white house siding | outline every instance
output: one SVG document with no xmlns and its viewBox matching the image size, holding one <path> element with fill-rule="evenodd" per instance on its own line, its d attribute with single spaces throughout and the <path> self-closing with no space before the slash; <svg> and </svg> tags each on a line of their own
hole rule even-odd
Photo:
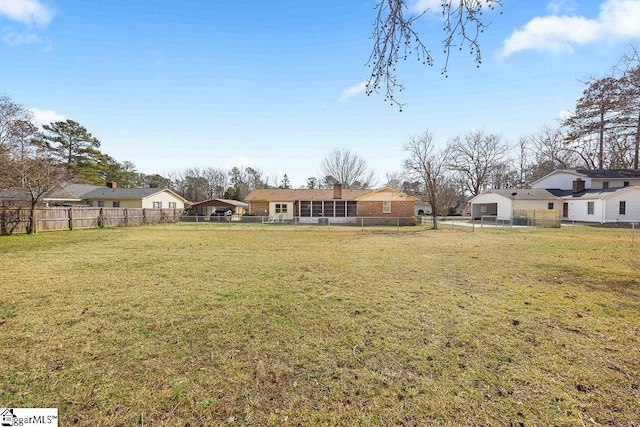
<svg viewBox="0 0 640 427">
<path fill-rule="evenodd" d="M 592 186 L 593 189 L 603 189 L 603 182 L 609 182 L 609 188 L 622 187 L 624 186 L 624 182 L 629 182 L 629 186 L 640 185 L 640 179 L 617 178 L 613 179 L 600 178 L 596 179 L 593 179 Z"/>
<path fill-rule="evenodd" d="M 177 209 L 184 209 L 184 203 L 182 199 L 176 197 L 172 194 L 166 191 L 163 191 L 147 197 L 142 200 L 142 207 L 150 209 L 154 207 L 153 202 L 157 201 L 162 202 L 162 209 L 169 209 L 169 202 L 175 202 Z"/>
<path fill-rule="evenodd" d="M 579 178 L 585 181 L 585 188 L 591 188 L 592 181 L 591 178 L 578 176 L 574 174 L 560 172 L 562 173 L 556 173 L 544 178 L 532 185 L 532 188 L 553 189 L 560 189 L 571 190 L 573 187 L 573 181 Z"/>
<path fill-rule="evenodd" d="M 495 193 L 485 193 L 487 194 L 482 194 L 475 197 L 471 200 L 472 208 L 472 213 L 474 217 L 478 217 L 488 215 L 480 211 L 480 205 L 493 204 L 497 204 L 497 218 L 510 218 L 512 215 L 511 200 Z"/>
<path fill-rule="evenodd" d="M 636 222 L 640 221 L 640 187 L 631 191 L 624 191 L 619 194 L 615 194 L 604 200 L 606 204 L 605 211 L 605 222 Z M 620 201 L 626 201 L 626 214 L 620 216 L 619 211 Z"/>
<path fill-rule="evenodd" d="M 589 222 L 603 222 L 603 214 L 604 204 L 602 199 L 566 199 L 564 202 L 569 204 L 569 214 L 566 220 Z M 588 202 L 594 202 L 594 214 L 588 214 Z"/>
</svg>

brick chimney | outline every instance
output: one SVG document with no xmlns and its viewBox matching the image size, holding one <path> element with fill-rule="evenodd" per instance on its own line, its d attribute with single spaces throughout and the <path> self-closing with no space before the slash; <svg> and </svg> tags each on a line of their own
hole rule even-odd
<svg viewBox="0 0 640 427">
<path fill-rule="evenodd" d="M 107 181 L 106 186 L 109 188 L 117 188 L 117 182 L 108 182 Z"/>
<path fill-rule="evenodd" d="M 342 184 L 338 183 L 335 183 L 334 186 L 334 194 L 333 198 L 336 199 L 342 199 Z"/>
<path fill-rule="evenodd" d="M 572 190 L 574 194 L 577 193 L 583 192 L 585 189 L 585 181 L 579 178 L 577 178 L 577 179 L 573 181 L 573 188 Z"/>
</svg>

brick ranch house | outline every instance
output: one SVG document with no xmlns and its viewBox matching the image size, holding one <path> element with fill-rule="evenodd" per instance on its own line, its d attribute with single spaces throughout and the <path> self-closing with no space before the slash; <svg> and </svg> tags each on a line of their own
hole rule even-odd
<svg viewBox="0 0 640 427">
<path fill-rule="evenodd" d="M 248 204 L 248 211 L 251 215 L 268 217 L 279 222 L 297 219 L 301 223 L 311 224 L 325 222 L 328 218 L 331 223 L 358 224 L 358 218 L 370 218 L 369 225 L 373 222 L 386 223 L 390 220 L 400 218 L 400 225 L 414 225 L 414 210 L 415 198 L 399 191 L 386 187 L 374 190 L 363 190 L 343 189 L 341 184 L 336 184 L 333 189 L 262 189 L 253 191 L 244 199 Z"/>
</svg>

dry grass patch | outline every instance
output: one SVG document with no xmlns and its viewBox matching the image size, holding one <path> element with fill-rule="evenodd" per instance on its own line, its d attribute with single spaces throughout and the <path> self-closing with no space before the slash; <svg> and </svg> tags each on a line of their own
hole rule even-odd
<svg viewBox="0 0 640 427">
<path fill-rule="evenodd" d="M 442 231 L 371 232 L 342 228 L 298 231 L 280 230 L 169 229 L 152 227 L 135 229 L 92 230 L 0 238 L 4 264 L 0 274 L 0 363 L 0 402 L 9 407 L 58 407 L 65 425 L 203 425 L 626 425 L 640 424 L 640 278 L 637 248 L 611 234 L 560 230 L 535 232 L 501 231 Z"/>
</svg>

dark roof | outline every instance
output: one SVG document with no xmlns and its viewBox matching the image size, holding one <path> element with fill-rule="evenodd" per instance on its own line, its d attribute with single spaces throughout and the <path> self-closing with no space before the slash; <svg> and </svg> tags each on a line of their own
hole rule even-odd
<svg viewBox="0 0 640 427">
<path fill-rule="evenodd" d="M 87 184 L 67 183 L 61 186 L 75 198 L 82 199 L 82 195 L 83 196 L 93 190 L 100 188 L 104 188 L 96 185 Z"/>
<path fill-rule="evenodd" d="M 0 199 L 5 200 L 30 200 L 31 198 L 27 190 L 23 188 L 11 188 L 0 191 Z"/>
<path fill-rule="evenodd" d="M 571 194 L 571 190 L 549 189 L 492 189 L 487 191 L 487 193 L 494 193 L 513 200 L 542 200 L 559 198 L 566 195 Z"/>
<path fill-rule="evenodd" d="M 47 192 L 41 199 L 43 201 L 51 201 L 55 200 L 60 201 L 78 201 L 81 199 L 68 192 L 64 187 L 56 186 Z M 16 187 L 0 191 L 0 199 L 4 200 L 23 201 L 27 201 L 31 200 L 31 196 L 29 192 L 26 188 L 18 188 Z"/>
<path fill-rule="evenodd" d="M 570 196 L 574 198 L 592 198 L 597 197 L 604 196 L 621 191 L 627 191 L 630 189 L 638 188 L 638 186 L 629 186 L 625 187 L 613 187 L 601 189 L 587 189 L 583 191 L 576 193 L 572 193 L 570 190 L 566 196 Z"/>
<path fill-rule="evenodd" d="M 330 200 L 334 199 L 334 189 L 261 189 L 253 190 L 244 200 L 248 202 L 265 201 L 296 201 L 301 200 L 305 201 Z M 342 196 L 340 200 L 344 200 L 353 201 L 359 197 L 372 192 L 374 190 L 364 190 L 342 189 Z"/>
<path fill-rule="evenodd" d="M 230 206 L 246 208 L 248 205 L 247 203 L 235 200 L 229 199 L 223 199 L 215 198 L 217 199 L 212 199 L 204 201 L 194 203 L 190 206 L 226 206 L 224 207 Z"/>
<path fill-rule="evenodd" d="M 154 194 L 169 190 L 161 188 L 116 188 L 100 187 L 89 192 L 83 195 L 82 198 L 95 200 L 104 199 L 142 199 L 150 196 Z"/>
<path fill-rule="evenodd" d="M 579 169 L 574 170 L 580 174 L 584 175 L 591 178 L 608 178 L 612 179 L 617 178 L 621 179 L 630 178 L 640 178 L 640 170 L 624 169 L 605 169 L 601 170 Z"/>
</svg>

